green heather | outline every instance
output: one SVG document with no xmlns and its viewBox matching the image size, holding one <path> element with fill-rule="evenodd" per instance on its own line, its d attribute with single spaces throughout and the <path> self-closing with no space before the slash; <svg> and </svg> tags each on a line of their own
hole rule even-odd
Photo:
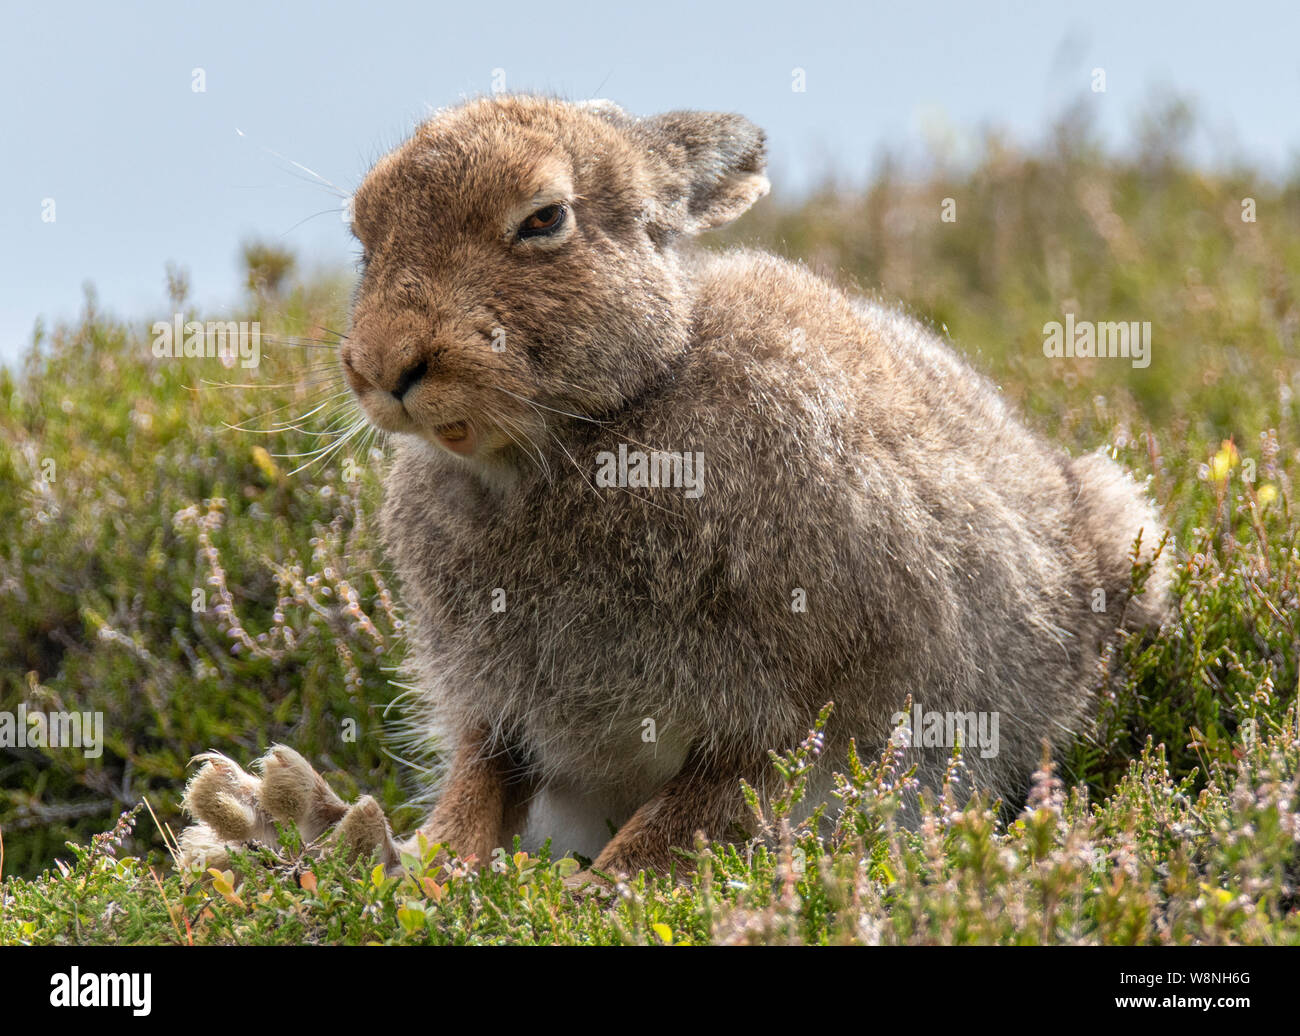
<svg viewBox="0 0 1300 1036">
<path fill-rule="evenodd" d="M 1152 489 L 1176 537 L 1178 614 L 1157 639 L 1115 639 L 1094 733 L 1038 773 L 1029 803 L 964 802 L 960 757 L 916 832 L 894 822 L 907 779 L 894 756 L 867 757 L 839 779 L 834 834 L 820 838 L 785 821 L 818 745 L 772 745 L 787 790 L 771 802 L 752 802 L 771 835 L 765 845 L 696 847 L 700 870 L 684 885 L 638 878 L 609 898 L 572 899 L 560 879 L 576 863 L 517 855 L 500 870 L 449 876 L 414 858 L 401 878 L 376 875 L 370 865 L 250 850 L 234 871 L 185 887 L 166 850 L 191 756 L 214 747 L 246 765 L 275 741 L 295 746 L 347 796 L 375 793 L 402 830 L 417 824 L 417 772 L 395 760 L 403 636 L 401 604 L 375 533 L 384 447 L 354 422 L 329 342 L 346 326 L 351 275 L 298 275 L 294 257 L 258 242 L 244 250 L 249 285 L 239 313 L 208 313 L 191 303 L 183 272 L 168 266 L 169 306 L 125 320 L 102 309 L 89 288 L 79 323 L 36 330 L 27 353 L 0 381 L 0 708 L 104 713 L 104 746 L 97 759 L 66 748 L 0 749 L 0 943 L 693 943 L 1300 943 L 1300 736 L 1297 732 L 1300 541 L 1292 484 L 1300 463 L 1300 171 L 1281 181 L 1228 165 L 1207 173 L 1182 157 L 1193 122 L 1178 105 L 1155 109 L 1128 153 L 1105 153 L 1074 114 L 1030 154 L 991 136 L 973 168 L 953 168 L 940 156 L 919 176 L 885 164 L 866 189 L 831 186 L 794 205 L 770 198 L 711 245 L 754 244 L 803 260 L 842 284 L 902 305 L 945 332 L 1043 432 L 1075 453 L 1105 446 Z M 258 369 L 153 357 L 151 325 L 180 311 L 189 319 L 261 320 L 265 353 Z M 1152 363 L 1043 357 L 1044 324 L 1069 314 L 1096 321 L 1151 321 Z M 956 222 L 941 220 L 945 198 L 955 201 Z M 1243 221 L 1243 199 L 1254 199 L 1255 222 Z"/>
</svg>

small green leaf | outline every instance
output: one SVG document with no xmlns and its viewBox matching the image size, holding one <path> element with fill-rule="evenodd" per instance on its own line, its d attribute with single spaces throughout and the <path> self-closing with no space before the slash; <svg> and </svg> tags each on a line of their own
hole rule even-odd
<svg viewBox="0 0 1300 1036">
<path fill-rule="evenodd" d="M 564 857 L 557 861 L 552 865 L 554 870 L 558 877 L 562 878 L 566 878 L 578 872 L 581 868 L 579 861 L 571 857 Z"/>
</svg>

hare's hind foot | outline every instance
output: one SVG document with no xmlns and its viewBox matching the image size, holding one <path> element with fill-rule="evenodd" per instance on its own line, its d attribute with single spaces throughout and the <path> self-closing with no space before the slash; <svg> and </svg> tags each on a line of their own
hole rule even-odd
<svg viewBox="0 0 1300 1036">
<path fill-rule="evenodd" d="M 298 752 L 277 744 L 252 767 L 261 775 L 249 774 L 222 753 L 210 752 L 196 758 L 204 765 L 189 781 L 181 804 L 196 823 L 182 830 L 179 842 L 181 870 L 191 873 L 228 868 L 230 850 L 257 844 L 280 849 L 275 824 L 296 826 L 306 852 L 339 851 L 349 859 L 364 858 L 379 850 L 379 860 L 389 869 L 397 865 L 401 853 L 380 805 L 369 795 L 348 806 Z"/>
</svg>

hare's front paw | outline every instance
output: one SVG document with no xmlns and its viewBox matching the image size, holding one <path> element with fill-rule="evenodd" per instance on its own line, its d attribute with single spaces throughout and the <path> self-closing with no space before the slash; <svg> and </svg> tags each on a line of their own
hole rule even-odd
<svg viewBox="0 0 1300 1036">
<path fill-rule="evenodd" d="M 350 806 L 342 801 L 302 756 L 286 746 L 276 745 L 252 766 L 261 776 L 248 773 L 220 752 L 210 752 L 196 758 L 204 764 L 188 783 L 181 806 L 197 822 L 183 830 L 179 840 L 181 870 L 200 873 L 211 867 L 227 869 L 230 849 L 257 843 L 279 849 L 275 824 L 295 825 L 307 851 L 336 849 L 350 858 L 367 857 L 378 848 L 384 866 L 396 866 L 400 854 L 381 806 L 368 795 Z"/>
</svg>

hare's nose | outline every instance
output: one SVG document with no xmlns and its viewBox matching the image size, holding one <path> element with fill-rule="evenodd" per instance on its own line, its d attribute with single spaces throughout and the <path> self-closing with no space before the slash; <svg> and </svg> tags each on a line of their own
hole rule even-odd
<svg viewBox="0 0 1300 1036">
<path fill-rule="evenodd" d="M 422 379 L 427 372 L 428 366 L 426 361 L 420 360 L 402 372 L 390 393 L 400 402 L 414 384 Z"/>
</svg>

